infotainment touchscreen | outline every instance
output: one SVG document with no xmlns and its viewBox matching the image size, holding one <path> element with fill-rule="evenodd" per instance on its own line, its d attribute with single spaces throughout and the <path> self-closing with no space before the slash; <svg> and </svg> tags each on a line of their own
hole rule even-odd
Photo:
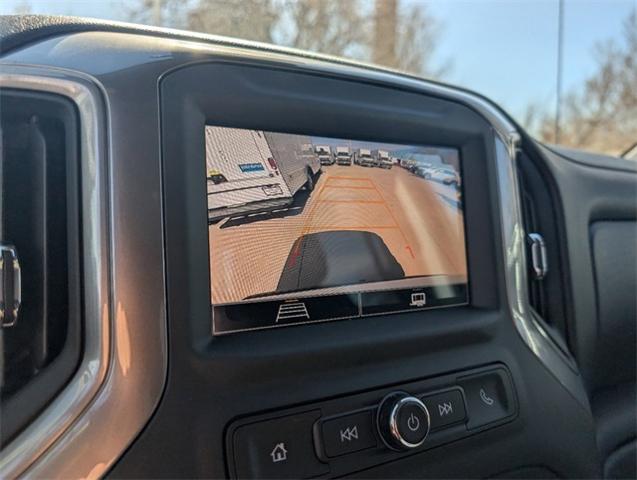
<svg viewBox="0 0 637 480">
<path fill-rule="evenodd" d="M 458 150 L 439 146 L 397 144 L 212 126 L 205 126 L 205 138 L 210 277 L 213 333 L 217 335 L 235 332 L 392 313 L 417 311 L 467 303 L 467 271 L 463 211 L 461 160 Z"/>
</svg>

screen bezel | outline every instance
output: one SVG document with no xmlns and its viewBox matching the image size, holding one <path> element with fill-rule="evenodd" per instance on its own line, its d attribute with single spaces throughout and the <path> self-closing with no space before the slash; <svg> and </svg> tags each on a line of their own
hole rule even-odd
<svg viewBox="0 0 637 480">
<path fill-rule="evenodd" d="M 322 136 L 414 145 L 436 145 L 458 149 L 461 160 L 468 283 L 468 303 L 455 309 L 495 307 L 497 303 L 497 290 L 491 287 L 495 281 L 494 249 L 498 240 L 493 235 L 490 190 L 483 187 L 490 182 L 488 172 L 494 166 L 487 160 L 493 156 L 493 131 L 487 121 L 464 105 L 444 99 L 359 79 L 269 65 L 219 60 L 195 65 L 178 70 L 162 80 L 162 130 L 167 133 L 163 135 L 164 189 L 166 201 L 166 242 L 168 266 L 184 283 L 175 291 L 187 311 L 197 311 L 197 331 L 205 331 L 202 313 L 207 311 L 208 335 L 212 336 L 209 261 L 202 263 L 202 254 L 208 261 L 208 239 L 203 131 L 204 125 L 213 125 Z M 423 311 L 391 314 L 399 322 L 422 318 Z M 210 90 L 200 78 L 215 79 L 215 90 Z M 435 319 L 437 310 L 431 310 L 426 316 Z M 474 281 L 475 272 L 479 272 L 480 281 Z M 187 306 L 183 302 L 186 297 L 190 299 Z M 189 70 L 197 70 L 194 76 Z"/>
</svg>

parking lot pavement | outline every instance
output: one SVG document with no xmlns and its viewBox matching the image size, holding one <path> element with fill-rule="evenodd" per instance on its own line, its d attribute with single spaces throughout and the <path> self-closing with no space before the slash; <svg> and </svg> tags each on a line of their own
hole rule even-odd
<svg viewBox="0 0 637 480">
<path fill-rule="evenodd" d="M 463 216 L 459 208 L 456 188 L 420 178 L 397 166 L 389 170 L 356 166 L 333 166 L 324 166 L 315 188 L 300 211 L 297 205 L 293 215 L 285 215 L 285 211 L 252 214 L 243 219 L 230 219 L 224 229 L 224 221 L 209 227 L 212 300 L 214 304 L 237 302 L 248 297 L 275 291 L 296 240 L 305 235 L 329 231 L 360 231 L 373 232 L 379 236 L 404 271 L 405 277 L 428 275 L 449 275 L 466 277 L 466 263 Z"/>
</svg>

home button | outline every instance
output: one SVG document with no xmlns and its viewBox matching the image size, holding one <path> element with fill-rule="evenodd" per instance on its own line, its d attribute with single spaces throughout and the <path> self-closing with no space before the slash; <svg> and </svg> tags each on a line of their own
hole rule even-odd
<svg viewBox="0 0 637 480">
<path fill-rule="evenodd" d="M 236 474 L 236 478 L 308 478 L 329 473 L 328 465 L 320 462 L 316 456 L 314 448 L 312 429 L 315 422 L 320 416 L 320 412 L 314 411 L 255 423 L 238 427 L 234 432 L 233 444 Z"/>
</svg>

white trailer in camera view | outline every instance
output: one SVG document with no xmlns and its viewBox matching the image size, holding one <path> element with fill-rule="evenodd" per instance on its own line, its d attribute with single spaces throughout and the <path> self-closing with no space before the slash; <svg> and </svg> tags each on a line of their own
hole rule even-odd
<svg viewBox="0 0 637 480">
<path fill-rule="evenodd" d="M 290 204 L 294 195 L 302 188 L 313 189 L 315 176 L 320 171 L 320 163 L 313 149 L 310 138 L 305 136 L 273 133 L 254 130 L 206 126 L 205 132 L 207 182 L 208 219 L 210 223 L 230 216 L 274 209 Z"/>
</svg>

